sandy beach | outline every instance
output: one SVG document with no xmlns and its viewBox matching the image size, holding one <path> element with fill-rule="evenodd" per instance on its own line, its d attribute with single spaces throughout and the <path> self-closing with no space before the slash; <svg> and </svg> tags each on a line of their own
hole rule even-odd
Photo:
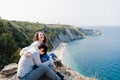
<svg viewBox="0 0 120 80">
<path fill-rule="evenodd" d="M 65 48 L 65 43 L 61 42 L 63 43 L 59 43 L 61 44 L 54 50 L 53 51 L 58 58 L 58 59 L 62 60 L 63 52 Z"/>
</svg>

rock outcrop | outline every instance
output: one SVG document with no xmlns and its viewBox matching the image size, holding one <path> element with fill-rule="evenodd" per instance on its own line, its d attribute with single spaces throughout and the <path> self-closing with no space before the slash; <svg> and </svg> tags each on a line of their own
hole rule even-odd
<svg viewBox="0 0 120 80">
<path fill-rule="evenodd" d="M 5 66 L 0 72 L 0 80 L 18 80 L 16 73 L 17 73 L 17 64 L 16 63 L 12 63 L 10 64 Z"/>
<path fill-rule="evenodd" d="M 64 66 L 63 65 L 60 60 L 59 60 L 55 62 L 55 66 L 56 65 L 59 72 L 63 75 L 64 75 L 65 79 L 66 80 L 96 80 L 94 78 L 90 78 L 86 77 L 71 69 Z M 12 63 L 10 64 L 5 66 L 3 70 L 0 71 L 0 80 L 18 80 L 16 73 L 17 73 L 17 64 L 16 63 Z M 42 77 L 43 78 L 39 80 L 50 80 L 48 79 L 44 79 L 46 78 L 42 79 L 44 78 Z"/>
</svg>

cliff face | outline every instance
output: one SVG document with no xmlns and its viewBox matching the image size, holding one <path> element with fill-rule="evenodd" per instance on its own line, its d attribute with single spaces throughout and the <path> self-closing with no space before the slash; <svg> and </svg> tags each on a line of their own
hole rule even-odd
<svg viewBox="0 0 120 80">
<path fill-rule="evenodd" d="M 55 36 L 53 40 L 50 40 L 54 49 L 62 42 L 69 42 L 73 40 L 80 39 L 86 38 L 84 37 L 86 36 L 77 29 L 79 28 L 74 28 L 70 29 L 68 28 L 64 28 L 64 33 L 61 31 L 59 31 L 59 33 L 56 37 Z"/>
<path fill-rule="evenodd" d="M 55 48 L 62 42 L 69 42 L 73 40 L 79 39 L 83 39 L 87 37 L 86 36 L 90 35 L 94 35 L 97 36 L 102 34 L 99 30 L 87 29 L 80 28 L 69 26 L 71 28 L 66 27 L 65 29 L 64 27 L 64 32 L 66 33 L 64 33 L 61 31 L 59 31 L 59 33 L 56 37 L 55 36 L 53 40 L 50 40 L 53 47 L 54 48 Z"/>
</svg>

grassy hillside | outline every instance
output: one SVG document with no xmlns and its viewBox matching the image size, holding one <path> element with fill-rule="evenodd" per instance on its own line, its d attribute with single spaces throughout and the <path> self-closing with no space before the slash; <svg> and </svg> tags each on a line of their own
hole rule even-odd
<svg viewBox="0 0 120 80">
<path fill-rule="evenodd" d="M 0 69 L 3 68 L 4 65 L 14 62 L 18 62 L 19 56 L 19 52 L 21 49 L 22 48 L 31 44 L 33 40 L 32 41 L 33 37 L 33 36 L 36 31 L 44 31 L 47 36 L 49 40 L 48 41 L 49 50 L 51 50 L 53 48 L 52 43 L 49 42 L 52 40 L 54 41 L 55 38 L 59 36 L 58 35 L 61 31 L 64 34 L 66 34 L 65 28 L 67 27 L 68 28 L 71 30 L 75 30 L 73 31 L 77 34 L 79 34 L 83 35 L 80 32 L 75 29 L 70 27 L 71 26 L 66 25 L 52 24 L 48 24 L 32 23 L 28 22 L 16 21 L 11 21 L 0 19 Z"/>
</svg>

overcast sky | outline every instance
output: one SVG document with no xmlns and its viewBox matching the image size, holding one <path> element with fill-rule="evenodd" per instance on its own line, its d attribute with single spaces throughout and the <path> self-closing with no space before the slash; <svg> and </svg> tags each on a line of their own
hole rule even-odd
<svg viewBox="0 0 120 80">
<path fill-rule="evenodd" d="M 27 21 L 35 22 L 46 23 L 50 23 L 55 24 L 53 23 L 67 24 L 81 26 L 120 26 L 120 0 L 0 0 L 0 17 L 4 19 L 12 20 Z"/>
</svg>

